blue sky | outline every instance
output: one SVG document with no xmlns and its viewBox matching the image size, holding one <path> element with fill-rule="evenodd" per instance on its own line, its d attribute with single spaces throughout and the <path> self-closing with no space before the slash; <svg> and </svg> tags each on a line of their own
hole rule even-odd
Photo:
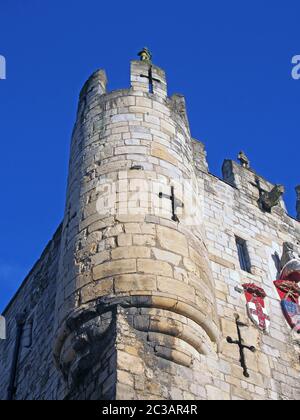
<svg viewBox="0 0 300 420">
<path fill-rule="evenodd" d="M 299 31 L 300 1 L 242 1 L 223 0 L 149 1 L 134 0 L 107 2 L 96 0 L 0 0 L 0 54 L 5 56 L 7 61 L 7 81 L 0 80 L 0 119 L 1 163 L 0 168 L 1 190 L 0 225 L 0 312 L 5 306 L 52 236 L 63 216 L 70 138 L 80 88 L 89 75 L 97 68 L 106 68 L 110 90 L 129 86 L 129 62 L 144 45 L 149 46 L 154 53 L 154 63 L 166 69 L 170 93 L 179 92 L 186 96 L 193 136 L 205 142 L 211 171 L 219 176 L 224 158 L 235 158 L 240 149 L 244 149 L 251 159 L 253 168 L 272 182 L 283 183 L 287 187 L 286 200 L 290 214 L 295 215 L 295 186 L 300 183 L 298 156 L 300 124 L 300 82 L 291 78 L 291 58 L 300 52 Z"/>
</svg>

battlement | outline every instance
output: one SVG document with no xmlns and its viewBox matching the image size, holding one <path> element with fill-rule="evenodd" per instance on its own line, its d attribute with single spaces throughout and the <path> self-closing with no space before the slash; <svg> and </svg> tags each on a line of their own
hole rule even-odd
<svg viewBox="0 0 300 420">
<path fill-rule="evenodd" d="M 157 133 L 153 133 L 153 140 L 155 140 L 155 134 L 159 135 L 160 124 L 164 124 L 164 116 L 173 118 L 184 130 L 190 134 L 190 129 L 184 96 L 178 94 L 168 97 L 166 74 L 164 70 L 147 60 L 142 61 L 132 60 L 130 68 L 130 88 L 111 92 L 107 91 L 107 77 L 104 70 L 97 70 L 86 82 L 80 94 L 79 111 L 94 109 L 98 104 L 104 107 L 112 101 L 118 101 L 115 103 L 122 103 L 122 97 L 131 96 L 128 105 L 124 103 L 124 107 L 119 110 L 125 114 L 119 118 L 126 118 L 126 114 L 133 111 L 142 115 L 146 111 L 144 118 L 146 123 L 152 123 L 156 118 L 158 127 Z M 249 201 L 257 204 L 263 211 L 274 212 L 280 217 L 287 213 L 286 207 L 283 196 L 283 191 L 279 192 L 279 196 L 271 208 L 265 208 L 262 202 L 262 197 L 271 192 L 275 192 L 276 186 L 258 174 L 251 168 L 241 162 L 241 166 L 233 160 L 225 160 L 222 168 L 223 180 L 239 190 L 248 197 Z M 189 141 L 192 150 L 195 169 L 200 172 L 209 172 L 204 144 L 190 137 Z M 297 220 L 300 220 L 300 186 L 296 188 L 297 198 L 296 206 L 297 212 Z M 152 116 L 147 116 L 147 107 L 154 107 L 151 111 Z M 153 100 L 155 97 L 155 103 L 151 104 L 147 99 Z M 178 141 L 178 137 L 174 137 L 174 141 Z"/>
<path fill-rule="evenodd" d="M 275 214 L 281 218 L 288 215 L 286 206 L 284 200 L 284 196 L 285 188 L 282 186 L 273 184 L 260 175 L 255 170 L 243 166 L 232 160 L 225 160 L 223 164 L 222 171 L 224 181 L 241 191 L 244 195 L 248 197 L 249 202 L 259 207 L 261 211 Z M 299 187 L 296 187 L 297 199 L 296 205 L 297 213 L 297 221 L 300 221 L 299 191 Z M 271 196 L 275 194 L 273 201 Z"/>
</svg>

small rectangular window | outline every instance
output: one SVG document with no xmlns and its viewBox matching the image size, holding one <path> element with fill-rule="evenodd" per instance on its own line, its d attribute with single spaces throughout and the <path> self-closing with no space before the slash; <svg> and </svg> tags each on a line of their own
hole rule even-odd
<svg viewBox="0 0 300 420">
<path fill-rule="evenodd" d="M 246 272 L 251 273 L 251 266 L 250 259 L 247 246 L 247 242 L 244 240 L 240 238 L 236 237 L 236 242 L 239 260 L 241 269 Z"/>
</svg>

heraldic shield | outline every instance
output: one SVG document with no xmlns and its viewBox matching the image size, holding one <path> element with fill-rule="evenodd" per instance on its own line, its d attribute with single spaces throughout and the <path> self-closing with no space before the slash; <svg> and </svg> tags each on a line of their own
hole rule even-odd
<svg viewBox="0 0 300 420">
<path fill-rule="evenodd" d="M 295 332 L 300 333 L 300 307 L 299 303 L 300 291 L 299 285 L 300 279 L 300 258 L 299 251 L 295 245 L 287 242 L 283 246 L 283 254 L 281 264 L 282 269 L 278 280 L 274 282 L 281 300 L 281 305 L 283 313 L 289 325 Z"/>
<path fill-rule="evenodd" d="M 247 307 L 248 315 L 254 324 L 261 330 L 267 332 L 269 331 L 270 323 L 270 318 L 265 307 L 265 301 L 266 295 L 265 291 L 261 288 L 254 284 L 244 284 L 243 286 L 245 294 L 247 301 Z"/>
<path fill-rule="evenodd" d="M 300 307 L 299 303 L 300 291 L 298 284 L 293 281 L 285 280 L 279 280 L 274 283 L 277 289 L 279 295 L 281 299 L 281 305 L 283 313 L 287 321 L 291 328 L 295 330 L 300 335 Z"/>
</svg>

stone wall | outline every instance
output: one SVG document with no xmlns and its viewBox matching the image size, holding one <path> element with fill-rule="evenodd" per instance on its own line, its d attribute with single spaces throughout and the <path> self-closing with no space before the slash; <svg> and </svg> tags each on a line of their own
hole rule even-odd
<svg viewBox="0 0 300 420">
<path fill-rule="evenodd" d="M 25 322 L 21 339 L 14 393 L 13 398 L 17 400 L 50 400 L 61 399 L 64 392 L 64 384 L 60 375 L 56 369 L 53 362 L 54 315 L 56 291 L 56 283 L 61 234 L 61 227 L 60 227 L 40 258 L 9 305 L 4 312 L 7 324 L 7 340 L 0 340 L 0 400 L 6 400 L 16 339 L 16 317 L 23 315 Z"/>
<path fill-rule="evenodd" d="M 265 190 L 270 191 L 274 186 L 251 170 L 246 169 L 231 161 L 226 161 L 225 179 L 233 184 L 232 187 L 211 175 L 202 172 L 204 182 L 205 224 L 208 247 L 215 284 L 219 316 L 221 320 L 223 340 L 220 347 L 219 366 L 223 365 L 223 369 L 215 365 L 220 375 L 219 380 L 211 387 L 218 396 L 221 387 L 224 398 L 243 399 L 300 399 L 300 342 L 291 330 L 285 319 L 281 309 L 279 296 L 273 283 L 278 277 L 278 261 L 281 256 L 284 242 L 299 244 L 300 234 L 300 224 L 286 213 L 284 203 L 273 209 L 271 214 L 260 210 L 258 203 L 259 193 L 254 183 L 257 177 Z M 264 333 L 255 327 L 247 316 L 245 295 L 236 292 L 236 287 L 245 283 L 255 283 L 263 288 L 267 294 L 266 303 L 271 320 L 270 333 Z M 245 342 L 258 348 L 256 354 L 246 352 L 247 363 L 250 371 L 250 378 L 246 379 L 239 364 L 239 356 L 237 347 L 226 343 L 226 336 L 237 337 L 234 315 L 239 314 L 241 318 L 249 327 L 243 330 Z M 235 240 L 236 236 L 247 241 L 251 265 L 251 274 L 242 271 L 240 267 Z"/>
</svg>

